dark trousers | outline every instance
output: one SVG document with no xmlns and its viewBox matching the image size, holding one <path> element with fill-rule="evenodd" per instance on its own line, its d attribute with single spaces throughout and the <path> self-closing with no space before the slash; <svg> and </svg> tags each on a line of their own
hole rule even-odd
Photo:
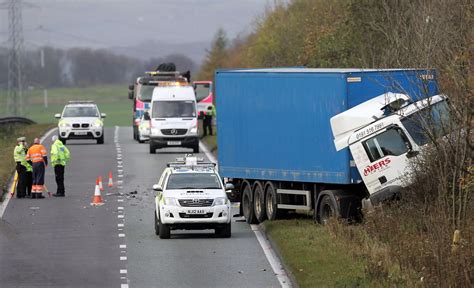
<svg viewBox="0 0 474 288">
<path fill-rule="evenodd" d="M 213 135 L 212 126 L 212 116 L 209 116 L 205 115 L 203 121 L 203 136 L 207 136 L 208 134 L 212 136 Z"/>
<path fill-rule="evenodd" d="M 26 194 L 27 196 L 31 196 L 32 189 L 33 177 L 32 171 L 26 171 L 25 175 L 26 181 Z"/>
<path fill-rule="evenodd" d="M 35 162 L 37 163 L 33 163 L 33 185 L 37 185 L 42 186 L 44 185 L 45 167 L 45 163 L 43 162 Z"/>
<path fill-rule="evenodd" d="M 20 164 L 22 163 L 18 162 L 17 161 L 16 170 L 18 175 L 18 179 L 16 191 L 17 198 L 20 198 L 25 197 L 26 193 L 26 167 Z"/>
<path fill-rule="evenodd" d="M 55 167 L 54 165 L 55 177 L 55 178 L 57 186 L 57 192 L 55 192 L 59 195 L 65 195 L 64 179 L 64 175 L 65 167 L 61 165 L 56 165 Z"/>
</svg>

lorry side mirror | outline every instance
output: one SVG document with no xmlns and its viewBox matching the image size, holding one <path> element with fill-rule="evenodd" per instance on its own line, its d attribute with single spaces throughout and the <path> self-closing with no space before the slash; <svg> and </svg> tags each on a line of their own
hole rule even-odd
<svg viewBox="0 0 474 288">
<path fill-rule="evenodd" d="M 129 91 L 128 93 L 128 97 L 131 101 L 132 99 L 133 101 L 134 95 L 133 91 Z"/>
</svg>

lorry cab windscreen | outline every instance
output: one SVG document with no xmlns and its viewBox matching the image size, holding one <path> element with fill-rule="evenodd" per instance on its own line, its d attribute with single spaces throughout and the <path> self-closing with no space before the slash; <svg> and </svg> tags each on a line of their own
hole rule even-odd
<svg viewBox="0 0 474 288">
<path fill-rule="evenodd" d="M 179 189 L 221 189 L 221 185 L 219 179 L 217 175 L 213 173 L 181 173 L 177 174 L 173 174 L 169 176 L 169 178 L 166 189 L 170 190 Z"/>
<path fill-rule="evenodd" d="M 175 118 L 192 117 L 196 117 L 195 102 L 193 101 L 154 101 L 152 109 L 152 118 Z"/>
<path fill-rule="evenodd" d="M 199 101 L 198 102 L 208 97 L 210 93 L 210 84 L 195 84 L 195 87 L 196 101 Z"/>
<path fill-rule="evenodd" d="M 449 107 L 446 101 L 440 101 L 402 119 L 401 121 L 417 145 L 421 146 L 424 145 L 430 141 L 446 135 L 450 130 L 450 118 Z"/>
</svg>

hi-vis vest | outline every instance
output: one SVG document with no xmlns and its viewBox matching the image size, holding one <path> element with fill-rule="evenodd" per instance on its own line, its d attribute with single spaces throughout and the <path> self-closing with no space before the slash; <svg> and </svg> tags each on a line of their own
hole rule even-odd
<svg viewBox="0 0 474 288">
<path fill-rule="evenodd" d="M 21 144 L 20 144 L 16 146 L 14 150 L 14 161 L 16 162 L 20 162 L 22 166 L 28 167 L 28 164 L 26 158 L 25 147 Z"/>
<path fill-rule="evenodd" d="M 43 157 L 47 156 L 47 151 L 45 147 L 43 145 L 39 144 L 34 144 L 34 145 L 30 147 L 28 151 L 26 156 L 26 160 L 29 161 L 31 160 L 34 163 L 40 162 L 44 162 L 44 161 Z"/>
<path fill-rule="evenodd" d="M 68 162 L 70 158 L 70 153 L 66 146 L 58 139 L 53 143 L 53 144 L 51 148 L 51 156 L 52 166 L 60 165 L 65 166 Z"/>
</svg>

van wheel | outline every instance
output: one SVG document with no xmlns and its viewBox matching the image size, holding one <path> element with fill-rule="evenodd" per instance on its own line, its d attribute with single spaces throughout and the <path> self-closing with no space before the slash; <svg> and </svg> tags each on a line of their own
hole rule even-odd
<svg viewBox="0 0 474 288">
<path fill-rule="evenodd" d="M 271 182 L 267 184 L 265 195 L 265 205 L 266 215 L 268 220 L 272 221 L 277 219 L 278 212 L 277 199 L 277 194 L 275 189 L 272 183 Z"/>
<path fill-rule="evenodd" d="M 156 212 L 157 212 L 155 209 L 154 214 L 154 223 L 155 231 L 155 235 L 159 235 L 159 223 L 158 219 L 156 215 L 157 215 Z"/>
<path fill-rule="evenodd" d="M 170 229 L 169 225 L 165 224 L 162 224 L 160 218 L 159 220 L 159 235 L 160 239 L 169 239 L 170 237 Z"/>
<path fill-rule="evenodd" d="M 226 238 L 230 238 L 231 236 L 231 223 L 229 223 L 215 229 L 215 234 L 219 236 L 219 237 Z"/>
<path fill-rule="evenodd" d="M 321 200 L 318 211 L 319 221 L 321 224 L 326 225 L 332 217 L 339 217 L 337 207 L 333 200 L 329 195 L 325 195 Z"/>
<path fill-rule="evenodd" d="M 250 224 L 256 224 L 257 220 L 255 216 L 253 203 L 252 198 L 252 191 L 249 184 L 246 184 L 244 190 L 242 197 L 242 205 L 243 213 L 247 223 Z"/>
<path fill-rule="evenodd" d="M 156 147 L 150 140 L 149 146 L 149 150 L 150 154 L 155 154 L 156 152 Z"/>
<path fill-rule="evenodd" d="M 261 223 L 266 220 L 265 203 L 265 196 L 264 191 L 262 185 L 260 181 L 257 181 L 254 185 L 254 202 L 253 200 L 254 207 L 254 211 L 257 223 Z"/>
</svg>

